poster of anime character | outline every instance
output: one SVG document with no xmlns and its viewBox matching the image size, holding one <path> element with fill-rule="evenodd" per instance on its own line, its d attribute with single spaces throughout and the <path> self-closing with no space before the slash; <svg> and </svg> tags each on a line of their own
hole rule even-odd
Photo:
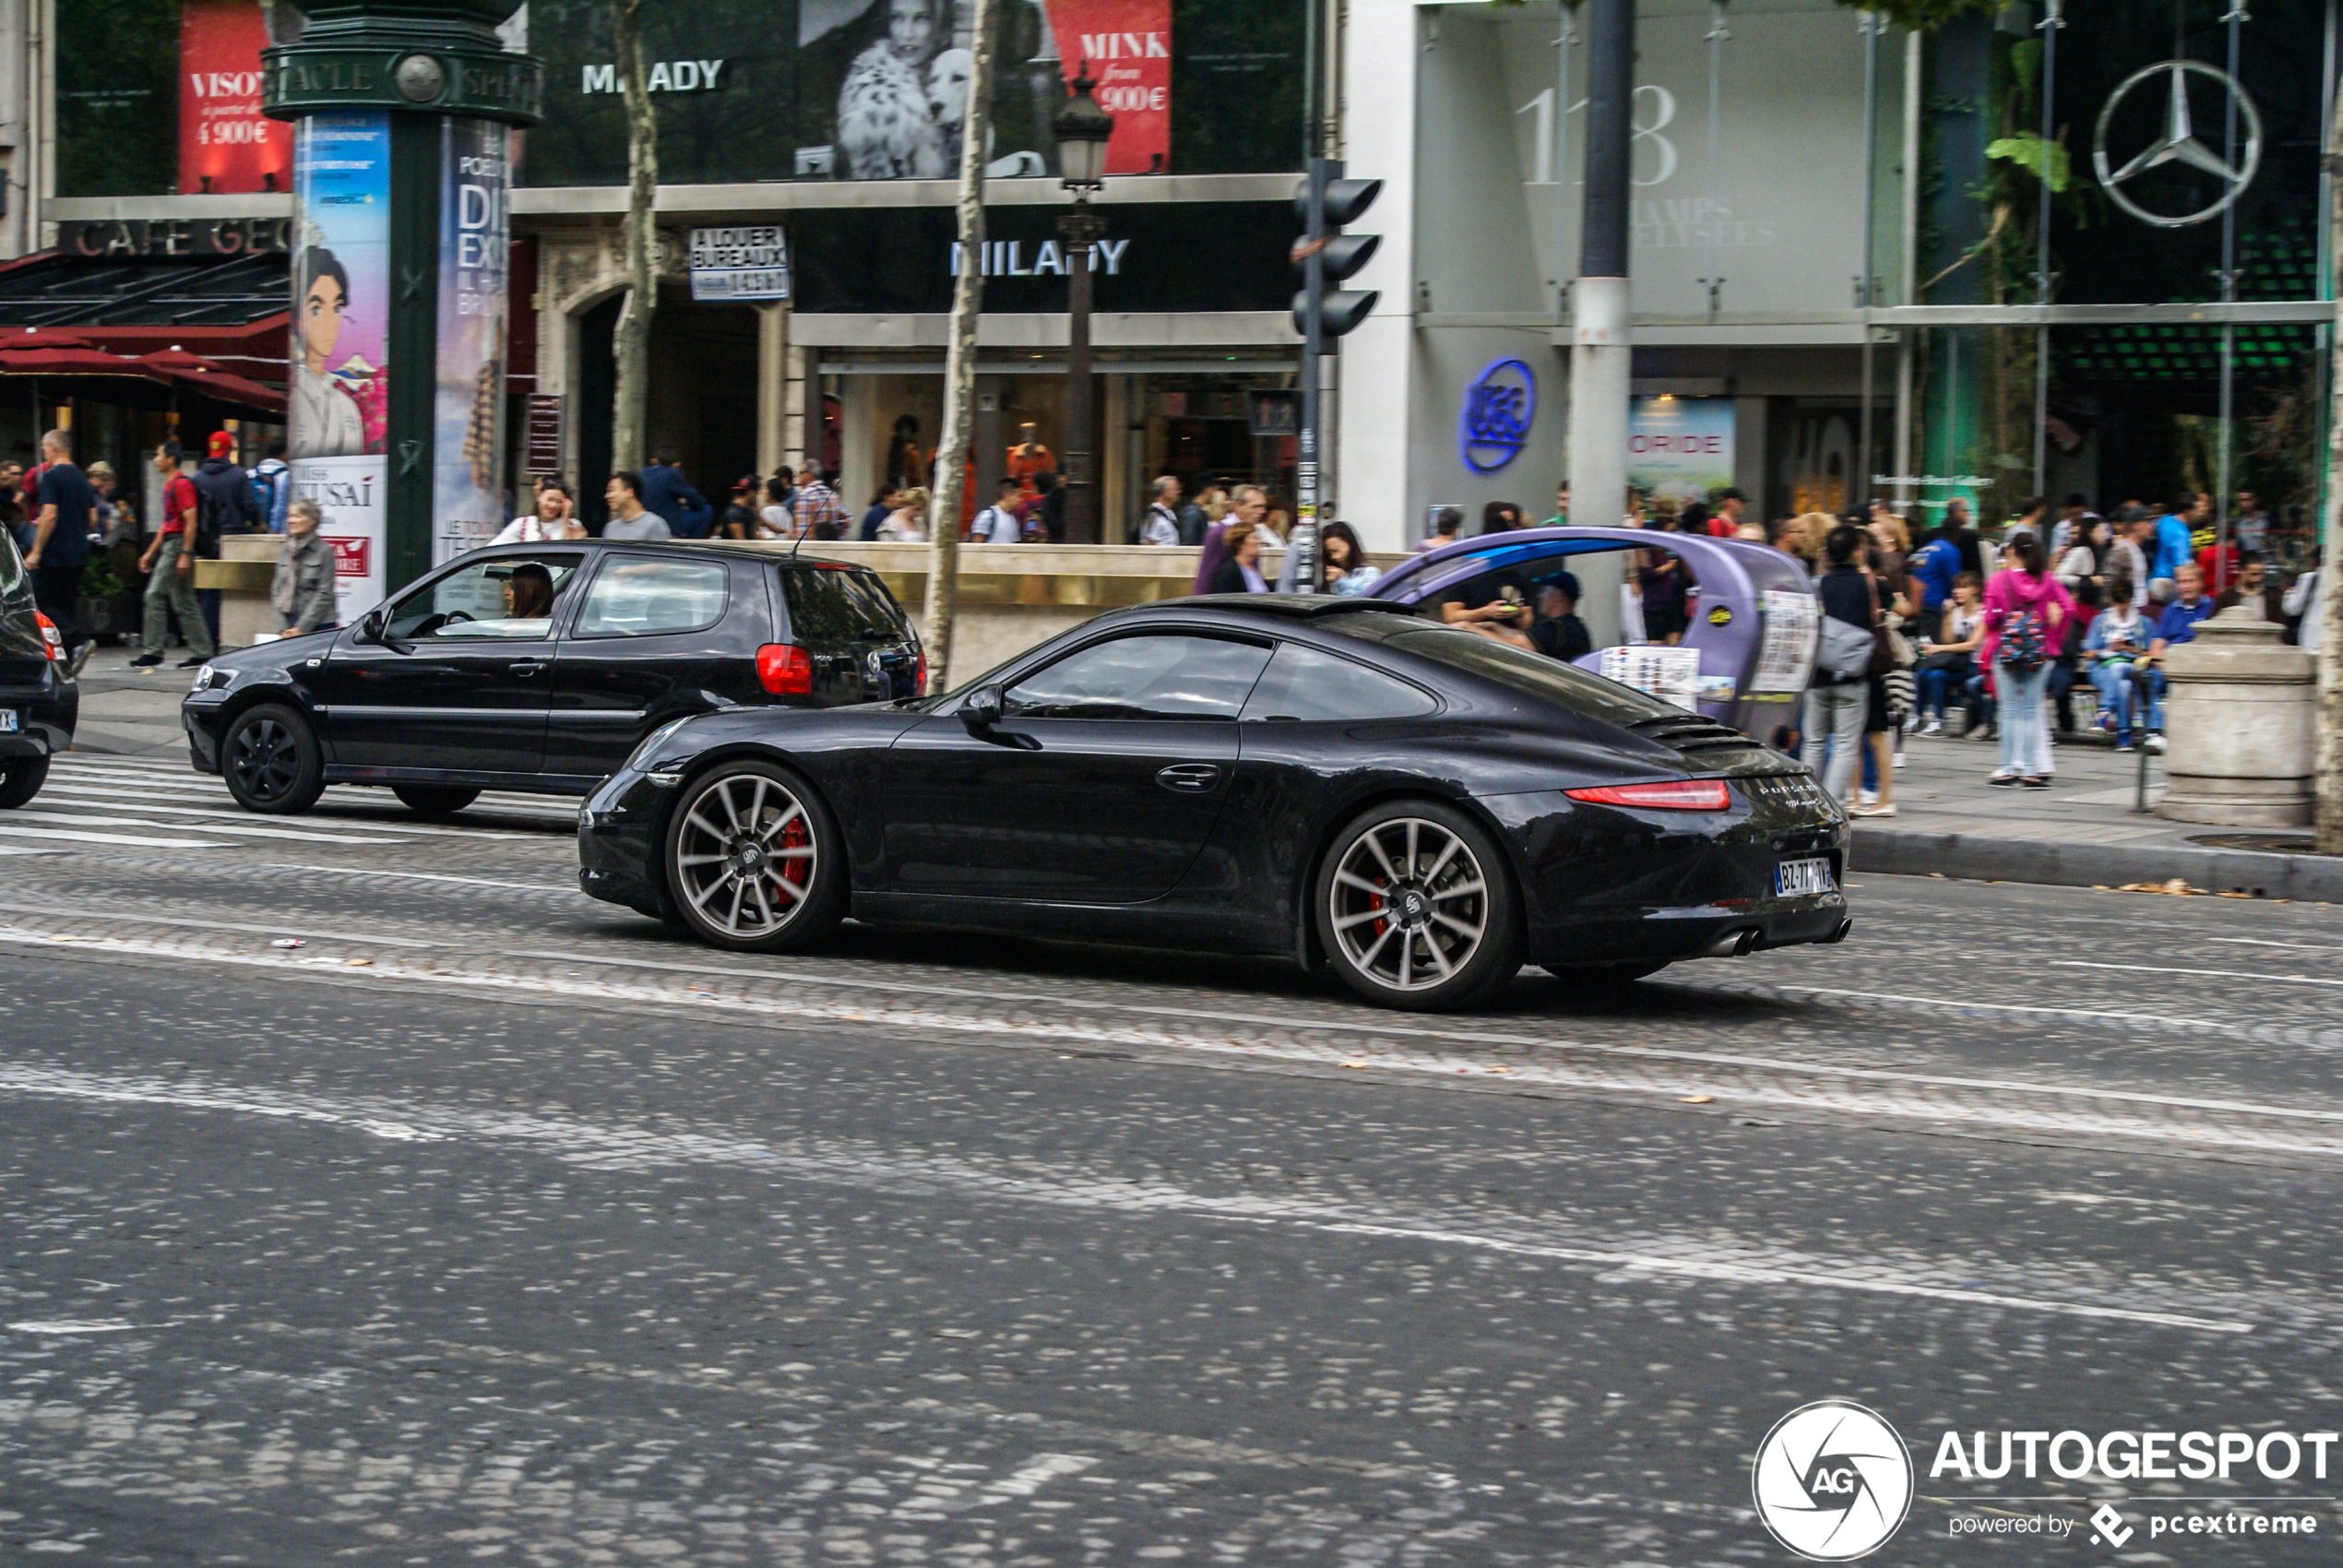
<svg viewBox="0 0 2343 1568">
<path fill-rule="evenodd" d="M 381 454 L 387 424 L 390 134 L 387 112 L 315 113 L 299 123 L 295 148 L 295 205 L 288 445 L 294 459 Z"/>
<path fill-rule="evenodd" d="M 299 123 L 294 142 L 294 214 L 287 439 L 295 494 L 318 503 L 325 517 L 320 531 L 336 552 L 338 616 L 346 623 L 372 609 L 385 595 L 383 454 L 387 431 L 390 129 L 387 112 L 315 113 Z"/>
</svg>

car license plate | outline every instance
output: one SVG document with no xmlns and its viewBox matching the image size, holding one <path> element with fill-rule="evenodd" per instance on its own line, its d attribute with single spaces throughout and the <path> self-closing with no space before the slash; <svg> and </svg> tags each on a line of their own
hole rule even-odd
<svg viewBox="0 0 2343 1568">
<path fill-rule="evenodd" d="M 11 708 L 0 708 L 0 733 L 12 733 L 19 731 L 19 711 Z"/>
<path fill-rule="evenodd" d="M 1777 866 L 1776 895 L 1781 898 L 1829 894 L 1835 889 L 1828 857 L 1780 861 Z"/>
</svg>

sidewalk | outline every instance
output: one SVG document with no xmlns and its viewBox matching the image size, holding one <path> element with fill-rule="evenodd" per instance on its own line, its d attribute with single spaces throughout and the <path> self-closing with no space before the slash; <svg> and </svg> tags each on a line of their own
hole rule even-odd
<svg viewBox="0 0 2343 1568">
<path fill-rule="evenodd" d="M 169 756 L 184 764 L 187 744 L 179 717 L 179 704 L 188 692 L 194 671 L 177 668 L 187 655 L 184 648 L 173 647 L 162 666 L 143 670 L 129 668 L 137 648 L 101 647 L 93 651 L 79 678 L 81 700 L 74 746 L 75 752 L 101 754 Z"/>
<path fill-rule="evenodd" d="M 2343 859 L 2284 850 L 2308 848 L 2308 830 L 2225 828 L 2135 814 L 2141 755 L 2115 754 L 2110 740 L 2079 736 L 2055 746 L 2056 784 L 2049 791 L 1988 786 L 2000 754 L 1994 744 L 1946 735 L 1907 740 L 1908 766 L 1897 774 L 1895 819 L 1857 819 L 1851 863 L 1857 870 L 2084 886 L 2182 881 L 2195 888 L 2275 898 L 2343 901 Z M 2164 792 L 2162 758 L 2149 758 L 2147 801 L 2152 806 Z"/>
</svg>

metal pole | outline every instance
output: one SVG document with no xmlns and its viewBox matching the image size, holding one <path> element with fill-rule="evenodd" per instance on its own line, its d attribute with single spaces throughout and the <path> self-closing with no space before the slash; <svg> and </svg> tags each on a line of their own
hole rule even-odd
<svg viewBox="0 0 2343 1568">
<path fill-rule="evenodd" d="M 1710 268 L 1715 275 L 1701 280 L 1707 285 L 1709 318 L 1714 321 L 1721 309 L 1721 290 L 1727 279 L 1720 272 L 1721 248 L 1715 241 L 1722 204 L 1719 199 L 1718 173 L 1719 150 L 1722 44 L 1731 37 L 1725 21 L 1725 0 L 1711 0 L 1712 25 L 1705 39 L 1708 45 L 1707 160 L 1706 187 L 1708 205 L 1707 222 L 1711 227 Z"/>
<path fill-rule="evenodd" d="M 1874 349 L 1870 310 L 1875 303 L 1873 280 L 1873 254 L 1874 223 L 1878 44 L 1881 23 L 1875 12 L 1864 11 L 1860 24 L 1864 39 L 1863 86 L 1863 130 L 1861 224 L 1858 278 L 1861 390 L 1859 422 L 1859 454 L 1855 493 L 1850 501 L 1871 494 L 1873 480 Z"/>
<path fill-rule="evenodd" d="M 1554 232 L 1554 263 L 1557 288 L 1556 316 L 1558 322 L 1566 311 L 1571 290 L 1563 276 L 1567 265 L 1566 243 L 1569 226 L 1568 191 L 1572 183 L 1568 168 L 1568 116 L 1571 112 L 1571 63 L 1576 34 L 1573 16 L 1575 0 L 1564 0 L 1559 8 L 1557 97 L 1554 122 L 1555 125 L 1554 176 L 1556 191 L 1556 227 Z"/>
<path fill-rule="evenodd" d="M 2230 536 L 2233 445 L 2232 435 L 2235 326 L 2224 321 L 2221 341 L 2217 493 L 2215 499 L 2215 573 L 2220 577 Z M 2222 209 L 2221 298 L 2224 303 L 2234 303 L 2236 294 L 2235 234 L 2235 199 Z M 2242 0 L 2238 0 L 2223 18 L 2227 26 L 2227 66 L 2230 84 L 2239 82 L 2241 26 L 2248 18 Z M 2225 94 L 2224 168 L 2236 169 L 2237 91 Z"/>
<path fill-rule="evenodd" d="M 2054 89 L 2056 37 L 2065 24 L 2061 16 L 2062 0 L 2046 0 L 2046 15 L 2039 27 L 2043 36 L 2040 129 L 2042 163 L 2038 179 L 2037 303 L 2047 306 L 2052 299 L 2050 282 L 2052 200 L 2050 160 L 2054 132 Z M 2046 485 L 2048 391 L 2050 381 L 2050 331 L 2046 323 L 2036 329 L 2036 384 L 2033 450 L 2033 493 L 2043 496 Z"/>
<path fill-rule="evenodd" d="M 1305 168 L 1310 186 L 1304 240 L 1308 250 L 1303 264 L 1306 297 L 1295 482 L 1296 507 L 1287 556 L 1293 590 L 1304 594 L 1315 591 L 1314 542 L 1319 521 L 1319 478 L 1324 397 L 1322 305 L 1326 291 L 1324 201 L 1326 184 L 1339 172 L 1324 156 L 1319 34 L 1321 0 L 1307 0 L 1305 50 L 1309 56 L 1303 105 Z"/>
<path fill-rule="evenodd" d="M 1569 451 L 1575 523 L 1614 525 L 1624 510 L 1628 404 L 1632 377 L 1629 233 L 1635 0 L 1589 0 L 1589 62 L 1580 268 L 1575 296 Z M 1608 553 L 1588 557 L 1583 613 L 1598 644 L 1617 641 L 1619 560 Z"/>
<path fill-rule="evenodd" d="M 1078 201 L 1072 211 L 1061 217 L 1058 223 L 1070 272 L 1068 287 L 1067 426 L 1059 481 L 1065 489 L 1065 536 L 1070 543 L 1101 543 L 1097 522 L 1097 492 L 1092 476 L 1093 386 L 1091 339 L 1093 289 L 1092 268 L 1097 241 L 1102 237 L 1106 223 L 1083 201 Z"/>
</svg>

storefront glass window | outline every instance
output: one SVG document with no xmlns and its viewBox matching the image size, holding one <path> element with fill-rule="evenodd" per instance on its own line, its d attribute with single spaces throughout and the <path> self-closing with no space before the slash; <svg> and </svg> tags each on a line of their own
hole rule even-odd
<svg viewBox="0 0 2343 1568">
<path fill-rule="evenodd" d="M 77 0 L 56 7 L 56 190 L 63 197 L 170 194 L 176 182 L 180 7 L 178 0 Z"/>
</svg>

